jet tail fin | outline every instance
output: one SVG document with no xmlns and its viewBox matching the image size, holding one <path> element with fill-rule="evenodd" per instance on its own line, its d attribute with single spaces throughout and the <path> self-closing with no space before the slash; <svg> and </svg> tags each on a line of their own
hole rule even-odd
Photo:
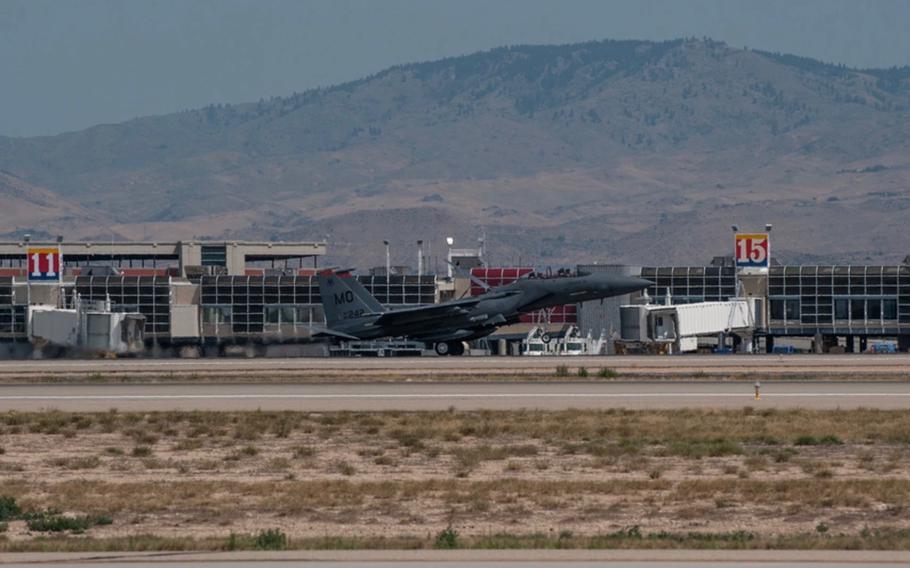
<svg viewBox="0 0 910 568">
<path fill-rule="evenodd" d="M 347 278 L 341 278 L 336 275 L 317 275 L 317 281 L 328 328 L 332 328 L 336 325 L 347 320 L 356 319 L 370 314 L 377 313 L 375 309 L 378 305 L 380 313 L 382 309 L 381 305 L 358 283 L 352 287 L 353 280 L 349 283 Z"/>
<path fill-rule="evenodd" d="M 344 280 L 344 284 L 350 288 L 356 297 L 360 299 L 364 303 L 371 313 L 381 313 L 387 310 L 366 290 L 366 289 L 357 279 L 352 277 Z"/>
</svg>

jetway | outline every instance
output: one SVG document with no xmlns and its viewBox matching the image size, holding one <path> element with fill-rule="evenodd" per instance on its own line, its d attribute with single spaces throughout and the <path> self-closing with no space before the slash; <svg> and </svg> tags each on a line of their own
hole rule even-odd
<svg viewBox="0 0 910 568">
<path fill-rule="evenodd" d="M 29 306 L 27 318 L 29 341 L 41 352 L 48 351 L 56 354 L 65 353 L 122 354 L 142 352 L 145 348 L 144 339 L 145 318 L 142 314 L 112 311 L 110 301 L 83 301 L 76 295 L 71 308 L 42 305 Z"/>
<path fill-rule="evenodd" d="M 755 331 L 762 327 L 762 300 L 758 298 L 739 298 L 726 301 L 705 302 L 673 305 L 629 305 L 620 307 L 621 339 L 618 343 L 625 352 L 637 351 L 673 353 L 697 351 L 700 338 L 717 337 L 723 334 L 739 337 L 742 351 L 751 352 Z"/>
</svg>

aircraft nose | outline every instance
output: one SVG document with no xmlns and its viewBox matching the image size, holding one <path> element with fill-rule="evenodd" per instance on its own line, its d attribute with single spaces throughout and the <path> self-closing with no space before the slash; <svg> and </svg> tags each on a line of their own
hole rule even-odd
<svg viewBox="0 0 910 568">
<path fill-rule="evenodd" d="M 619 282 L 616 283 L 616 287 L 623 293 L 630 293 L 650 287 L 654 284 L 652 281 L 636 277 L 622 277 Z"/>
</svg>

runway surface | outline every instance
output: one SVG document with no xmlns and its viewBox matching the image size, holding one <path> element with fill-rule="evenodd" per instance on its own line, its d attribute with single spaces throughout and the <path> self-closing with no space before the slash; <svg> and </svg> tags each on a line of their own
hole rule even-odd
<svg viewBox="0 0 910 568">
<path fill-rule="evenodd" d="M 441 565 L 447 568 L 547 568 L 566 565 L 562 561 L 542 562 L 445 562 L 441 564 L 437 562 L 350 562 L 268 561 L 202 562 L 180 563 L 181 566 L 198 566 L 208 568 L 286 568 L 294 567 L 317 568 L 399 568 L 403 566 L 410 568 L 436 568 Z M 571 562 L 572 568 L 702 568 L 706 566 L 713 568 L 825 568 L 833 565 L 843 568 L 897 568 L 907 566 L 902 563 L 849 562 L 847 563 L 815 562 L 649 562 L 621 561 L 613 562 Z M 106 562 L 98 564 L 75 563 L 53 564 L 62 568 L 85 568 L 102 566 L 106 568 L 172 568 L 175 564 L 171 562 L 141 562 L 113 563 Z M 34 566 L 34 564 L 12 564 L 8 566 Z"/>
<path fill-rule="evenodd" d="M 42 360 L 22 361 L 0 361 L 0 379 L 103 376 L 150 377 L 172 376 L 177 377 L 256 377 L 260 376 L 323 377 L 393 376 L 408 377 L 525 375 L 553 375 L 558 366 L 566 366 L 573 370 L 581 366 L 593 372 L 601 368 L 608 368 L 623 376 L 669 376 L 676 375 L 739 376 L 746 374 L 793 376 L 837 376 L 910 377 L 910 354 L 894 355 L 731 355 L 520 357 L 309 358 L 255 359 L 223 358 L 199 359 Z"/>
<path fill-rule="evenodd" d="M 132 384 L 111 385 L 77 384 L 0 385 L 0 411 L 56 409 L 68 411 L 104 411 L 112 408 L 141 411 L 192 410 L 229 410 L 368 411 L 397 410 L 408 411 L 443 410 L 452 407 L 461 410 L 509 410 L 532 408 L 548 410 L 617 408 L 654 409 L 701 407 L 809 408 L 814 409 L 857 408 L 910 409 L 910 383 L 887 381 L 844 382 L 840 381 L 769 381 L 762 383 L 758 400 L 751 383 L 723 381 L 593 381 L 589 382 L 490 382 L 287 384 Z"/>
</svg>

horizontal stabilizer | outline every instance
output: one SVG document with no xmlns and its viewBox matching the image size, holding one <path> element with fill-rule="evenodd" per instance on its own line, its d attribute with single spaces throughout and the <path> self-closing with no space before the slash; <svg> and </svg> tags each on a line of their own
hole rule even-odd
<svg viewBox="0 0 910 568">
<path fill-rule="evenodd" d="M 349 334 L 331 329 L 326 327 L 318 326 L 310 326 L 311 337 L 334 337 L 351 340 L 359 340 L 360 338 Z"/>
</svg>

